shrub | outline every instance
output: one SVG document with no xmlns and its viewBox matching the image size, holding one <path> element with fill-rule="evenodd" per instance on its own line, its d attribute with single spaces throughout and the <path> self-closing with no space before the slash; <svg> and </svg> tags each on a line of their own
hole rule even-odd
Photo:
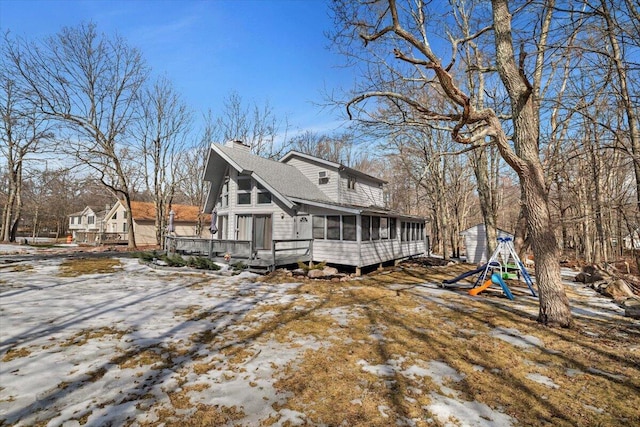
<svg viewBox="0 0 640 427">
<path fill-rule="evenodd" d="M 240 261 L 230 264 L 230 265 L 234 271 L 236 271 L 243 270 L 247 268 L 247 265 Z"/>
<path fill-rule="evenodd" d="M 179 255 L 167 256 L 166 255 L 161 258 L 162 259 L 170 266 L 175 267 L 182 267 L 187 265 L 187 261 L 184 259 Z"/>
<path fill-rule="evenodd" d="M 220 266 L 213 261 L 207 258 L 201 257 L 190 257 L 187 262 L 187 265 L 192 268 L 208 270 L 219 270 Z"/>
<path fill-rule="evenodd" d="M 311 270 L 320 270 L 325 268 L 326 266 L 326 261 L 321 262 L 310 266 L 310 265 L 304 263 L 299 261 L 297 266 L 307 272 Z"/>
</svg>

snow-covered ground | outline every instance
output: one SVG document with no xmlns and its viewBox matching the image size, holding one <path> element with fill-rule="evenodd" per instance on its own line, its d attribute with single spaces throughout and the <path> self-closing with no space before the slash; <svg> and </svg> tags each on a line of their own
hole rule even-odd
<svg viewBox="0 0 640 427">
<path fill-rule="evenodd" d="M 298 425 L 305 422 L 305 415 L 282 407 L 288 396 L 273 388 L 279 371 L 306 351 L 327 345 L 310 338 L 297 340 L 290 345 L 266 340 L 239 343 L 237 337 L 249 327 L 244 315 L 260 306 L 281 305 L 306 296 L 288 292 L 300 284 L 255 282 L 255 276 L 247 273 L 231 276 L 152 269 L 135 259 L 121 258 L 121 268 L 115 273 L 62 277 L 58 275 L 62 258 L 33 262 L 23 261 L 0 271 L 0 424 L 32 425 L 46 420 L 48 426 L 102 425 L 135 425 L 158 422 L 167 407 L 187 415 L 190 408 L 181 408 L 173 399 L 183 391 L 191 407 L 201 403 L 222 408 L 242 407 L 243 417 L 233 422 L 250 427 L 270 418 L 278 420 L 275 425 Z M 358 362 L 362 370 L 382 377 L 398 374 L 407 377 L 428 377 L 440 387 L 440 392 L 429 391 L 432 403 L 427 409 L 444 424 L 454 418 L 464 426 L 509 426 L 517 423 L 514 419 L 480 402 L 462 400 L 443 380 L 459 382 L 463 377 L 446 364 L 435 360 L 401 369 L 402 360 L 391 359 L 381 365 L 370 365 L 365 359 Z M 542 345 L 537 338 L 520 334 L 518 330 L 496 328 L 491 335 L 521 348 Z M 422 287 L 426 298 L 436 302 L 446 293 L 435 284 Z M 0 244 L 0 254 L 33 253 L 28 247 Z M 594 305 L 587 310 L 615 312 L 615 308 L 604 303 L 594 295 Z M 557 387 L 549 378 L 533 373 L 529 380 Z M 330 314 L 340 323 L 350 314 L 336 310 Z M 266 309 L 258 321 L 269 318 L 270 312 Z M 242 344 L 242 353 L 233 353 L 236 344 Z M 381 406 L 379 410 L 381 418 L 389 408 Z M 408 419 L 405 425 L 413 425 L 415 421 Z"/>
</svg>

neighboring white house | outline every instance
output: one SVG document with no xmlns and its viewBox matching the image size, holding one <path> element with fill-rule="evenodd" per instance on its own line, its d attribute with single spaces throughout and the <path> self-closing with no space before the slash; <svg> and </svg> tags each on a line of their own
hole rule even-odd
<svg viewBox="0 0 640 427">
<path fill-rule="evenodd" d="M 466 261 L 469 263 L 476 264 L 485 263 L 488 261 L 490 254 L 487 254 L 487 241 L 485 228 L 485 224 L 478 224 L 465 230 L 460 233 L 464 238 L 466 252 Z M 504 238 L 509 237 L 513 239 L 513 235 L 503 230 L 497 229 L 497 238 Z"/>
<path fill-rule="evenodd" d="M 210 215 L 200 213 L 200 207 L 196 206 L 173 204 L 170 209 L 174 212 L 172 235 L 179 236 L 201 237 L 202 233 L 198 233 L 202 228 L 207 229 L 210 221 Z M 154 203 L 132 201 L 131 205 L 136 245 L 157 245 L 155 218 L 156 211 Z M 129 213 L 123 201 L 119 201 L 106 213 L 104 221 L 104 232 L 110 236 L 118 236 L 117 239 L 110 237 L 125 244 L 128 240 L 128 226 L 127 217 Z M 169 213 L 167 213 L 167 224 L 169 219 Z"/>
<path fill-rule="evenodd" d="M 279 161 L 270 160 L 251 154 L 248 146 L 232 140 L 224 145 L 212 144 L 204 176 L 211 184 L 204 210 L 209 213 L 216 207 L 218 217 L 216 239 L 252 242 L 254 251 L 270 251 L 273 240 L 290 239 L 313 239 L 313 260 L 358 268 L 428 253 L 428 245 L 424 218 L 392 212 L 384 207 L 384 181 L 346 166 L 294 151 L 290 152 Z"/>
<path fill-rule="evenodd" d="M 103 210 L 99 210 L 99 208 L 89 206 L 85 207 L 82 211 L 73 213 L 69 215 L 69 221 L 68 228 L 72 236 L 73 240 L 79 243 L 92 243 L 96 241 L 96 237 L 101 233 L 104 232 L 103 224 L 103 220 L 110 207 L 108 204 Z"/>
</svg>

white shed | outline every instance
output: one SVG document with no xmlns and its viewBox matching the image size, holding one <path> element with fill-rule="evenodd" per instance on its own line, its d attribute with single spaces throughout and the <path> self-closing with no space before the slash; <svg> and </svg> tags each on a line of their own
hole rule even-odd
<svg viewBox="0 0 640 427">
<path fill-rule="evenodd" d="M 486 263 L 491 255 L 487 255 L 486 233 L 484 224 L 478 224 L 465 230 L 460 233 L 464 238 L 466 253 L 466 261 L 473 264 Z M 502 230 L 498 229 L 498 238 L 504 238 L 509 237 L 513 239 L 514 235 Z"/>
</svg>

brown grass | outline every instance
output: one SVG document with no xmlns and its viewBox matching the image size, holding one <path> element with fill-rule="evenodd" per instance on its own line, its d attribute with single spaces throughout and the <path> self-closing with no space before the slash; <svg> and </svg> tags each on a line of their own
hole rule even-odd
<svg viewBox="0 0 640 427">
<path fill-rule="evenodd" d="M 59 276 L 64 277 L 75 277 L 87 274 L 105 274 L 112 273 L 119 270 L 121 267 L 121 263 L 118 259 L 108 258 L 75 258 L 73 259 L 68 259 L 62 262 L 59 267 Z"/>
<path fill-rule="evenodd" d="M 60 347 L 67 347 L 72 345 L 77 346 L 86 344 L 89 340 L 101 338 L 107 336 L 115 336 L 118 340 L 128 333 L 128 331 L 119 330 L 115 328 L 111 327 L 101 327 L 103 328 L 92 329 L 88 329 L 80 331 L 74 335 L 70 337 L 61 343 L 60 342 Z"/>
<path fill-rule="evenodd" d="M 32 352 L 27 348 L 24 347 L 20 348 L 10 348 L 4 355 L 1 360 L 3 362 L 8 362 L 15 359 L 29 356 Z"/>
<path fill-rule="evenodd" d="M 23 272 L 33 270 L 33 266 L 29 264 L 9 264 L 5 265 L 0 265 L 0 270 L 8 272 Z"/>
<path fill-rule="evenodd" d="M 402 370 L 414 365 L 424 367 L 433 360 L 445 363 L 464 376 L 461 382 L 448 381 L 445 385 L 455 391 L 459 399 L 470 401 L 478 400 L 515 418 L 523 425 L 638 425 L 640 401 L 640 333 L 633 323 L 625 319 L 597 321 L 578 319 L 573 330 L 545 328 L 536 323 L 531 315 L 517 310 L 497 293 L 484 293 L 482 298 L 471 298 L 466 295 L 466 288 L 445 293 L 445 304 L 424 299 L 415 289 L 426 281 L 439 282 L 465 271 L 465 265 L 452 268 L 410 269 L 393 269 L 345 284 L 317 281 L 307 281 L 294 292 L 316 296 L 316 301 L 267 308 L 280 314 L 252 328 L 248 336 L 266 335 L 281 342 L 289 341 L 292 334 L 311 336 L 332 344 L 317 351 L 307 350 L 303 357 L 286 368 L 276 386 L 280 391 L 293 394 L 283 407 L 306 413 L 312 424 L 361 426 L 392 425 L 407 418 L 424 420 L 423 425 L 430 416 L 423 408 L 430 403 L 429 392 L 444 393 L 429 377 L 408 377 L 397 373 L 389 377 L 381 377 L 365 372 L 358 360 L 374 366 L 396 360 Z M 520 348 L 487 334 L 496 327 L 515 328 L 523 335 L 532 335 L 544 343 L 543 347 Z M 347 327 L 338 327 L 330 316 L 316 314 L 319 309 L 342 307 L 352 313 Z M 544 375 L 558 385 L 557 389 L 529 380 L 528 374 Z M 569 369 L 577 369 L 583 372 L 571 377 Z M 606 409 L 601 415 L 587 406 Z M 584 334 L 585 330 L 599 334 L 599 338 Z M 385 407 L 388 417 L 384 418 L 379 410 Z M 273 417 L 264 424 L 278 422 L 277 417 Z M 375 333 L 384 336 L 383 340 L 377 339 Z M 607 375 L 620 376 L 618 380 Z"/>
</svg>

